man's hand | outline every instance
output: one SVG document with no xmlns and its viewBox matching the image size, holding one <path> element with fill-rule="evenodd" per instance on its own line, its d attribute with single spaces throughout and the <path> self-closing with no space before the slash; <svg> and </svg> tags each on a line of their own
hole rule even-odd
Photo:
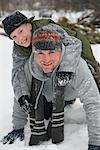
<svg viewBox="0 0 100 150">
<path fill-rule="evenodd" d="M 89 144 L 88 150 L 100 150 L 100 146 L 90 145 Z"/>
<path fill-rule="evenodd" d="M 20 97 L 18 101 L 21 107 L 25 112 L 27 114 L 29 114 L 30 113 L 32 109 L 32 105 L 30 101 L 30 99 L 28 95 L 24 95 Z"/>
<path fill-rule="evenodd" d="M 10 143 L 8 144 L 13 144 L 18 137 L 20 140 L 21 141 L 25 140 L 24 139 L 24 128 L 21 129 L 15 129 L 7 134 L 1 141 L 3 144 Z"/>
</svg>

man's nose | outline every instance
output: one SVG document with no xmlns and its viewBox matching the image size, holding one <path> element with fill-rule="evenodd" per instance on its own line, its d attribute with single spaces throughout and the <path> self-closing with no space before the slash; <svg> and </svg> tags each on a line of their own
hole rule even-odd
<svg viewBox="0 0 100 150">
<path fill-rule="evenodd" d="M 45 54 L 44 56 L 44 60 L 45 62 L 49 62 L 51 59 L 50 54 Z"/>
</svg>

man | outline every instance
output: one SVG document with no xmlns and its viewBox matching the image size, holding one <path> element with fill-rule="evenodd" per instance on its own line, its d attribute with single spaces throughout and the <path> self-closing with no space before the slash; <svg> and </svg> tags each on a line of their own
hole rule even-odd
<svg viewBox="0 0 100 150">
<path fill-rule="evenodd" d="M 73 44 L 73 49 L 81 49 L 81 45 L 80 41 L 72 37 L 71 38 L 62 34 L 62 30 L 58 26 L 53 24 L 48 24 L 50 25 L 40 28 L 34 32 L 33 36 L 32 53 L 29 60 L 25 65 L 24 69 L 29 89 L 31 89 L 32 95 L 31 100 L 34 110 L 30 112 L 31 131 L 31 135 L 29 145 L 33 145 L 37 143 L 36 139 L 39 141 L 45 140 L 45 134 L 48 138 L 48 131 L 49 133 L 49 138 L 51 138 L 53 143 L 58 143 L 64 140 L 64 101 L 71 100 L 77 97 L 79 97 L 84 106 L 86 112 L 89 137 L 89 150 L 95 148 L 98 150 L 100 147 L 100 136 L 99 132 L 100 124 L 100 95 L 94 80 L 90 71 L 85 61 L 79 57 L 78 57 L 77 61 L 73 59 L 73 51 L 70 55 L 70 48 L 71 41 Z M 45 128 L 44 117 L 45 116 L 44 109 L 44 96 L 47 102 L 52 102 L 52 112 L 49 117 L 50 117 L 49 126 L 51 123 L 51 126 L 47 127 L 47 131 Z M 68 41 L 67 45 L 62 44 L 67 40 Z M 31 82 L 33 79 L 33 84 L 31 88 Z"/>
<path fill-rule="evenodd" d="M 62 78 L 64 76 L 67 77 L 67 79 L 70 79 L 71 73 L 69 70 L 70 74 L 68 74 L 68 76 L 65 76 L 63 73 Z M 24 121 L 26 121 L 26 119 L 24 117 L 26 117 L 25 114 L 21 116 L 24 116 L 23 118 L 24 118 L 23 120 L 24 120 L 24 121 L 22 121 L 22 124 L 23 124 L 23 122 L 24 122 L 25 125 L 25 122 Z M 19 100 L 21 105 L 23 106 L 22 100 L 21 101 Z M 66 80 L 64 79 L 64 83 L 66 83 Z M 23 127 L 23 125 L 21 126 L 20 124 L 19 127 Z M 24 96 L 25 99 L 23 100 L 28 99 Z M 29 81 L 27 82 L 29 84 L 30 82 Z M 61 74 L 57 76 L 61 76 Z M 49 64 L 47 66 L 49 66 Z M 49 76 L 50 74 L 48 74 Z M 62 81 L 60 83 L 62 83 Z M 58 27 L 59 30 L 59 27 Z M 29 92 L 29 89 L 28 92 Z M 15 38 L 16 36 L 14 38 Z M 44 65 L 46 67 L 46 66 Z M 13 116 L 15 116 L 13 115 Z M 54 25 L 55 26 L 55 25 Z M 21 31 L 22 32 L 22 31 Z M 13 33 L 13 32 L 12 33 Z M 66 41 L 65 41 L 66 42 Z M 73 43 L 73 42 L 72 43 Z M 74 45 L 75 46 L 75 45 Z M 79 57 L 78 57 L 79 58 Z M 78 59 L 77 59 L 78 60 Z M 77 64 L 77 63 L 76 63 Z M 44 69 L 45 69 L 45 68 Z M 50 71 L 50 70 L 49 71 Z M 26 90 L 27 91 L 27 90 Z M 70 99 L 69 100 L 70 100 Z M 24 101 L 25 102 L 25 101 Z M 51 105 L 50 105 L 51 106 Z M 19 114 L 20 115 L 20 114 Z M 25 120 L 24 119 L 25 119 Z"/>
</svg>

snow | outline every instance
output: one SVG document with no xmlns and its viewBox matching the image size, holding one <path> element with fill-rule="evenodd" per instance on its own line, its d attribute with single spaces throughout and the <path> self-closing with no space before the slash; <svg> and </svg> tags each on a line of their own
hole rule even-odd
<svg viewBox="0 0 100 150">
<path fill-rule="evenodd" d="M 92 49 L 93 49 L 93 53 L 97 61 L 100 63 L 100 44 L 95 44 L 97 45 L 91 45 Z"/>
<path fill-rule="evenodd" d="M 65 138 L 64 142 L 61 143 L 56 145 L 51 143 L 51 141 L 45 142 L 42 145 L 29 147 L 27 144 L 27 140 L 25 138 L 25 142 L 21 142 L 17 140 L 16 141 L 14 144 L 10 145 L 9 144 L 3 145 L 0 142 L 0 150 L 63 150 L 87 150 L 88 141 L 88 137 L 86 121 L 85 113 L 83 109 L 83 105 L 80 102 L 78 98 L 74 105 L 73 106 L 65 108 L 65 129 L 64 134 L 65 132 Z M 13 97 L 14 97 L 12 88 L 11 83 L 11 79 L 12 59 L 12 46 L 13 46 L 12 42 L 9 38 L 2 36 L 0 36 L 0 71 L 1 69 L 0 78 L 0 139 L 10 131 L 12 130 L 12 117 L 13 101 Z M 95 44 L 97 45 L 91 45 L 92 47 L 95 58 L 100 62 L 100 44 Z M 27 134 L 28 130 L 26 127 L 26 132 Z"/>
</svg>

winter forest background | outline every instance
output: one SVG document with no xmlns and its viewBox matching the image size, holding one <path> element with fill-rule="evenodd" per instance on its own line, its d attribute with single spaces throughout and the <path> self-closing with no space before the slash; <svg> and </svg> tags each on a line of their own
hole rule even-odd
<svg viewBox="0 0 100 150">
<path fill-rule="evenodd" d="M 86 36 L 89 40 L 95 57 L 98 62 L 100 63 L 100 0 L 0 0 L 0 139 L 1 141 L 2 137 L 12 130 L 12 122 L 13 100 L 13 96 L 14 98 L 11 82 L 12 59 L 12 54 L 13 42 L 6 36 L 5 35 L 1 22 L 4 17 L 10 13 L 18 9 L 19 10 L 28 17 L 35 15 L 35 19 L 39 18 L 44 17 L 48 18 L 49 17 L 55 21 L 59 21 L 59 23 L 65 25 L 63 26 L 69 25 L 77 29 Z M 85 113 L 83 109 L 83 105 L 80 102 L 78 98 L 75 103 L 75 104 L 65 108 L 65 139 L 63 143 L 56 145 L 51 143 L 51 141 L 50 141 L 39 146 L 30 147 L 27 145 L 28 141 L 29 133 L 29 127 L 28 129 L 29 124 L 27 124 L 25 132 L 25 142 L 21 142 L 18 140 L 12 145 L 6 144 L 8 145 L 2 145 L 2 143 L 0 143 L 0 150 L 87 150 L 88 142 L 88 136 L 87 131 L 86 118 Z"/>
<path fill-rule="evenodd" d="M 18 0 L 0 0 L 0 11 L 1 15 L 6 11 L 12 11 L 16 9 L 21 9 L 25 8 L 23 9 L 33 10 L 37 10 L 45 8 L 53 9 L 57 11 L 61 10 L 62 9 L 66 11 L 68 10 L 75 11 L 83 11 L 85 9 L 94 9 L 98 12 L 99 12 L 100 6 L 100 1 L 98 0 L 20 0 L 22 1 Z"/>
</svg>

